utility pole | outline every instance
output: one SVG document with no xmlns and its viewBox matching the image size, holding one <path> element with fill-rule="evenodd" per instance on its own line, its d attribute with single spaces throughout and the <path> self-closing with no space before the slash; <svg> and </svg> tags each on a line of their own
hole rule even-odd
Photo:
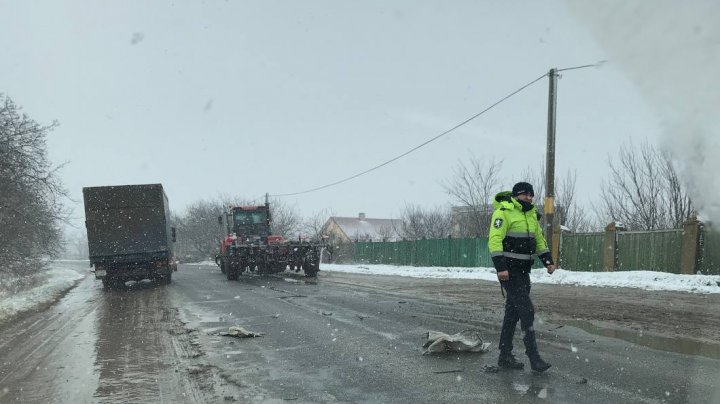
<svg viewBox="0 0 720 404">
<path fill-rule="evenodd" d="M 557 89 L 557 81 L 558 73 L 556 68 L 551 68 L 548 74 L 549 80 L 548 114 L 546 164 L 546 196 L 544 202 L 544 211 L 546 220 L 545 225 L 545 237 L 550 251 L 553 251 L 552 241 L 555 207 L 555 145 L 556 123 Z"/>
</svg>

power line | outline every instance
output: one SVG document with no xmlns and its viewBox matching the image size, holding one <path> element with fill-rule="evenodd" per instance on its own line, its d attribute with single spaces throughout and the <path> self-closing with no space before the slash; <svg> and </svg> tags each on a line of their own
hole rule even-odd
<svg viewBox="0 0 720 404">
<path fill-rule="evenodd" d="M 597 62 L 593 64 L 584 65 L 580 66 L 565 68 L 560 69 L 556 69 L 557 72 L 580 69 L 592 67 L 599 67 L 603 65 L 607 61 L 603 60 Z"/>
<path fill-rule="evenodd" d="M 496 106 L 524 90 L 549 75 L 545 73 L 517 89 L 478 113 L 447 130 L 401 154 L 393 158 L 366 170 L 345 178 L 325 185 L 297 192 L 291 193 L 269 195 L 272 197 L 282 197 L 298 195 L 313 192 L 334 186 L 351 180 L 371 172 L 387 165 L 407 155 L 448 134 L 463 126 L 487 112 Z M 558 72 L 568 70 L 580 69 L 590 67 L 594 67 L 599 65 L 604 62 L 599 62 L 595 64 L 572 67 L 557 70 Z"/>
<path fill-rule="evenodd" d="M 451 128 L 413 148 L 393 158 L 371 168 L 346 178 L 318 187 L 298 192 L 270 195 L 274 197 L 281 197 L 298 195 L 313 192 L 343 183 L 378 169 L 399 159 L 436 140 L 443 136 L 444 136 L 466 124 L 488 111 L 509 98 L 522 91 L 536 82 L 544 78 L 548 74 L 544 74 L 539 77 L 517 89 L 485 109 Z"/>
</svg>

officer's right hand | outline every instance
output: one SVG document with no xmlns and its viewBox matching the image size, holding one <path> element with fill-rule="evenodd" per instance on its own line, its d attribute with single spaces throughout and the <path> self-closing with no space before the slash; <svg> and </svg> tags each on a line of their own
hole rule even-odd
<svg viewBox="0 0 720 404">
<path fill-rule="evenodd" d="M 509 278 L 509 272 L 506 270 L 504 271 L 497 272 L 498 279 L 501 281 L 507 281 Z"/>
</svg>

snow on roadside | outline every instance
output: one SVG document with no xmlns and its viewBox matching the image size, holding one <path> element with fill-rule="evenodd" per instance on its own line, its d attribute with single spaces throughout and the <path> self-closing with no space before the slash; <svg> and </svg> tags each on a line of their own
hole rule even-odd
<svg viewBox="0 0 720 404">
<path fill-rule="evenodd" d="M 51 263 L 50 268 L 42 273 L 44 279 L 43 283 L 33 288 L 21 291 L 13 294 L 9 294 L 5 291 L 0 290 L 0 322 L 5 320 L 19 313 L 53 301 L 63 293 L 74 286 L 77 281 L 85 277 L 85 275 L 75 270 Z"/>
<path fill-rule="evenodd" d="M 191 265 L 210 266 L 216 266 L 216 263 L 213 261 L 207 260 L 205 261 L 188 263 L 182 262 L 178 262 L 186 265 Z"/>
<path fill-rule="evenodd" d="M 697 293 L 720 293 L 720 276 L 714 275 L 683 275 L 649 271 L 588 272 L 581 272 L 558 269 L 551 276 L 543 269 L 534 269 L 531 274 L 532 283 L 582 286 L 605 287 L 625 287 L 652 290 L 679 291 Z M 491 268 L 435 267 L 420 267 L 381 265 L 351 265 L 321 264 L 321 270 L 339 272 L 380 275 L 389 275 L 425 278 L 470 279 L 497 281 L 495 269 Z"/>
</svg>

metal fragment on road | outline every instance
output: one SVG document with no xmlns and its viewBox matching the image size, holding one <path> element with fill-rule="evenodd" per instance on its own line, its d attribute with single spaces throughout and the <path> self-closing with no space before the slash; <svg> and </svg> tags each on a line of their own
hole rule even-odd
<svg viewBox="0 0 720 404">
<path fill-rule="evenodd" d="M 229 331 L 226 333 L 221 333 L 218 335 L 225 336 L 229 336 L 237 338 L 246 338 L 263 337 L 264 333 L 253 332 L 247 330 L 242 327 L 236 326 L 232 326 L 234 327 L 229 327 Z"/>
</svg>

